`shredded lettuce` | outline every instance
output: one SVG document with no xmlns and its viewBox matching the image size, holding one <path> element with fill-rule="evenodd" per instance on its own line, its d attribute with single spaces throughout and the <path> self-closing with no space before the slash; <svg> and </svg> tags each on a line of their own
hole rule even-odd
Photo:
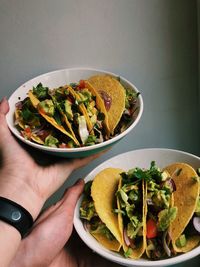
<svg viewBox="0 0 200 267">
<path fill-rule="evenodd" d="M 134 218 L 134 220 L 130 220 L 132 221 L 128 223 L 127 228 L 127 233 L 128 237 L 131 237 L 129 238 L 134 239 L 137 235 L 143 224 L 142 225 L 142 221 L 141 223 L 136 216 L 132 217 Z"/>
<path fill-rule="evenodd" d="M 96 213 L 93 201 L 85 200 L 84 200 L 81 205 L 80 210 L 80 216 L 81 218 L 89 221 L 95 216 L 96 216 Z"/>
<path fill-rule="evenodd" d="M 105 236 L 110 240 L 114 240 L 115 238 L 111 232 L 106 226 L 105 224 L 101 222 L 102 223 L 99 223 L 96 229 L 91 231 L 92 234 L 101 234 Z"/>
<path fill-rule="evenodd" d="M 51 147 L 57 147 L 57 146 L 59 143 L 58 139 L 52 136 L 53 135 L 49 135 L 45 138 L 45 142 L 44 145 Z"/>
</svg>

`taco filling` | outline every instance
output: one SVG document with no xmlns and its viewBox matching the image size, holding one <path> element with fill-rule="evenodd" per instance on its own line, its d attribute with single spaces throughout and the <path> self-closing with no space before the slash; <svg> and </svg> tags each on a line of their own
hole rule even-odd
<svg viewBox="0 0 200 267">
<path fill-rule="evenodd" d="M 146 200 L 147 206 L 147 214 L 146 218 L 147 222 L 146 236 L 147 240 L 146 254 L 148 258 L 155 260 L 172 256 L 172 249 L 170 245 L 169 229 L 170 225 L 175 219 L 177 215 L 177 207 L 174 206 L 173 201 L 173 192 L 176 190 L 174 182 L 170 175 L 167 171 L 162 171 L 156 166 L 154 160 L 151 164 L 150 169 L 145 172 L 143 176 L 146 181 L 147 196 Z"/>
<path fill-rule="evenodd" d="M 145 206 L 145 196 L 144 181 L 137 178 L 136 174 L 138 170 L 137 169 L 133 169 L 126 172 L 121 172 L 121 179 L 119 184 L 119 188 L 116 195 L 118 202 L 118 209 L 114 212 L 118 213 L 119 219 L 119 225 L 123 238 L 123 244 L 124 256 L 136 259 L 140 258 L 143 253 L 144 253 L 146 244 L 145 231 L 146 227 L 145 220 L 145 215 L 146 211 Z"/>
</svg>

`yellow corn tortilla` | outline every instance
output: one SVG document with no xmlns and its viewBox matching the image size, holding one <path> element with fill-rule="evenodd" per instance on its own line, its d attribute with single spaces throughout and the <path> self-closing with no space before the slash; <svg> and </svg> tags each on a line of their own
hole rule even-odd
<svg viewBox="0 0 200 267">
<path fill-rule="evenodd" d="M 192 236 L 189 238 L 185 238 L 187 239 L 186 244 L 184 247 L 177 247 L 175 243 L 176 242 L 172 243 L 173 245 L 174 250 L 177 252 L 181 253 L 185 253 L 190 251 L 196 247 L 197 247 L 200 241 L 200 237 L 199 235 L 196 235 Z"/>
<path fill-rule="evenodd" d="M 91 188 L 91 195 L 93 199 L 96 212 L 101 220 L 107 227 L 117 240 L 112 244 L 113 241 L 108 240 L 106 237 L 97 238 L 100 243 L 108 248 L 112 246 L 112 250 L 119 251 L 122 244 L 122 236 L 119 229 L 118 220 L 118 215 L 113 213 L 113 202 L 115 199 L 115 194 L 117 190 L 120 177 L 120 173 L 124 171 L 120 169 L 111 168 L 107 168 L 102 171 L 96 175 L 93 181 Z"/>
<path fill-rule="evenodd" d="M 79 146 L 79 144 L 75 138 L 74 140 L 74 137 L 70 133 L 66 131 L 64 127 L 62 125 L 58 125 L 54 118 L 53 117 L 49 117 L 49 116 L 41 112 L 38 108 L 38 106 L 40 102 L 34 95 L 31 90 L 30 90 L 28 94 L 28 95 L 33 106 L 39 111 L 40 115 L 46 119 L 46 121 L 47 121 L 57 129 L 72 139 L 75 143 L 75 144 Z"/>
<path fill-rule="evenodd" d="M 86 108 L 84 104 L 82 102 L 80 105 L 79 103 L 79 108 L 81 112 L 85 117 L 88 129 L 90 134 L 93 135 L 94 135 L 93 126 L 93 125 L 90 119 Z M 74 98 L 74 99 L 81 100 L 79 95 L 69 86 L 65 86 L 65 88 L 67 88 L 71 94 Z"/>
<path fill-rule="evenodd" d="M 93 87 L 91 83 L 86 80 L 85 81 L 85 85 L 88 90 L 92 93 L 92 95 L 96 97 L 96 105 L 100 111 L 101 112 L 105 115 L 104 124 L 106 131 L 109 136 L 110 133 L 108 119 L 108 115 L 105 107 L 103 99 L 101 97 L 94 87 Z"/>
<path fill-rule="evenodd" d="M 102 92 L 105 92 L 111 99 L 111 105 L 109 109 L 110 110 L 106 110 L 108 118 L 108 121 L 105 123 L 108 123 L 108 128 L 111 134 L 113 134 L 116 127 L 120 120 L 122 115 L 125 108 L 125 90 L 121 83 L 114 78 L 108 75 L 97 75 L 89 78 L 88 81 L 95 89 L 99 94 L 101 96 L 102 96 Z"/>
<path fill-rule="evenodd" d="M 146 200 L 147 192 L 146 194 L 147 189 L 145 185 L 144 181 L 142 181 L 143 199 L 143 211 L 142 209 L 143 216 L 143 240 L 140 244 L 136 249 L 132 249 L 132 253 L 128 255 L 130 256 L 129 257 L 133 259 L 137 259 L 141 258 L 141 257 L 145 251 L 146 247 L 146 219 L 147 209 Z M 125 253 L 128 249 L 127 245 L 125 243 L 123 236 L 123 228 L 124 230 L 123 222 L 123 218 L 121 214 L 119 212 L 118 217 L 118 222 L 120 230 L 123 240 L 123 249 Z M 120 177 L 119 186 L 119 190 L 122 186 L 122 180 Z M 120 209 L 120 205 L 118 200 L 118 209 Z"/>
<path fill-rule="evenodd" d="M 67 117 L 63 112 L 62 115 L 64 119 L 64 121 L 70 131 L 71 135 L 72 133 L 73 139 L 74 140 L 76 144 L 78 144 L 79 147 L 80 145 L 80 144 L 75 135 L 71 125 Z"/>
<path fill-rule="evenodd" d="M 200 241 L 200 236 L 193 236 L 190 238 L 186 238 L 187 240 L 186 246 L 181 248 L 177 247 L 175 242 L 181 235 L 191 219 L 194 213 L 197 203 L 199 195 L 199 187 L 198 176 L 195 170 L 189 165 L 185 163 L 175 163 L 164 168 L 164 170 L 167 170 L 174 181 L 176 186 L 176 190 L 173 194 L 174 200 L 174 204 L 178 209 L 177 215 L 175 219 L 170 226 L 169 232 L 172 242 L 173 247 L 176 252 L 186 252 L 194 248 Z M 198 179 L 195 181 L 195 177 Z"/>
<path fill-rule="evenodd" d="M 61 109 L 59 109 L 59 111 L 63 118 L 66 125 L 74 139 L 76 144 L 78 144 L 80 147 L 80 144 L 75 135 L 70 122 L 69 121 L 67 117 Z M 52 99 L 54 103 L 54 99 L 52 97 Z"/>
<path fill-rule="evenodd" d="M 102 245 L 109 250 L 110 250 L 114 251 L 119 252 L 120 248 L 121 248 L 121 244 L 115 239 L 116 240 L 110 240 L 103 235 L 101 234 L 92 233 L 92 236 Z"/>
</svg>

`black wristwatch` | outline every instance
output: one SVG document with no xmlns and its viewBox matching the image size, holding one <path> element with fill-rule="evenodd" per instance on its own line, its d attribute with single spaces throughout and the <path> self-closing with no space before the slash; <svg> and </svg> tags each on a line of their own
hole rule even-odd
<svg viewBox="0 0 200 267">
<path fill-rule="evenodd" d="M 9 199 L 2 197 L 0 197 L 0 220 L 1 220 L 11 225 L 17 229 L 20 233 L 22 238 L 28 233 L 31 228 L 33 224 L 33 219 L 30 213 L 24 208 L 20 205 Z"/>
</svg>

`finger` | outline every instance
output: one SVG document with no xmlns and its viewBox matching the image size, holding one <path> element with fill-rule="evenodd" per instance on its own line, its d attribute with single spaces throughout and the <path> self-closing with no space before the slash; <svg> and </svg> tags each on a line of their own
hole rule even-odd
<svg viewBox="0 0 200 267">
<path fill-rule="evenodd" d="M 5 97 L 1 100 L 0 105 L 0 126 L 1 124 L 0 130 L 0 134 L 1 138 L 0 140 L 4 141 L 2 143 L 2 144 L 9 143 L 10 145 L 10 140 L 11 134 L 8 128 L 6 120 L 6 114 L 8 113 L 9 109 L 9 105 L 7 100 Z"/>
<path fill-rule="evenodd" d="M 84 187 L 84 180 L 82 179 L 78 180 L 75 185 L 67 189 L 63 197 L 63 201 L 61 201 L 60 205 L 53 214 L 55 215 L 59 214 L 63 212 L 66 216 L 66 221 L 67 223 L 72 225 L 74 211 L 76 203 L 82 192 Z"/>
<path fill-rule="evenodd" d="M 7 125 L 5 116 L 9 110 L 9 107 L 7 99 L 5 97 L 1 100 L 0 105 L 0 122 L 1 126 L 0 128 L 3 132 L 6 128 L 7 130 Z M 2 136 L 2 133 L 1 134 Z"/>
<path fill-rule="evenodd" d="M 8 160 L 11 156 L 11 153 L 13 156 L 13 151 L 15 151 L 15 155 L 19 155 L 23 153 L 27 155 L 25 156 L 29 155 L 21 147 L 16 141 L 13 137 L 8 127 L 6 120 L 6 114 L 8 113 L 9 109 L 9 104 L 6 98 L 5 97 L 1 100 L 0 105 L 0 143 L 1 149 L 3 152 L 4 156 L 8 158 Z M 9 148 L 13 147 L 12 148 L 12 149 Z M 9 143 L 9 147 L 8 145 Z"/>
<path fill-rule="evenodd" d="M 9 105 L 7 100 L 5 96 L 1 101 L 0 104 L 0 113 L 4 115 L 6 115 L 8 113 L 9 109 Z"/>
<path fill-rule="evenodd" d="M 54 214 L 58 214 L 63 212 L 67 215 L 66 216 L 67 223 L 72 225 L 73 221 L 73 216 L 76 203 L 82 192 L 84 187 L 84 181 L 85 180 L 81 179 L 77 181 L 74 186 L 68 188 L 65 193 L 63 199 L 63 201 L 56 211 L 55 210 Z"/>
</svg>

